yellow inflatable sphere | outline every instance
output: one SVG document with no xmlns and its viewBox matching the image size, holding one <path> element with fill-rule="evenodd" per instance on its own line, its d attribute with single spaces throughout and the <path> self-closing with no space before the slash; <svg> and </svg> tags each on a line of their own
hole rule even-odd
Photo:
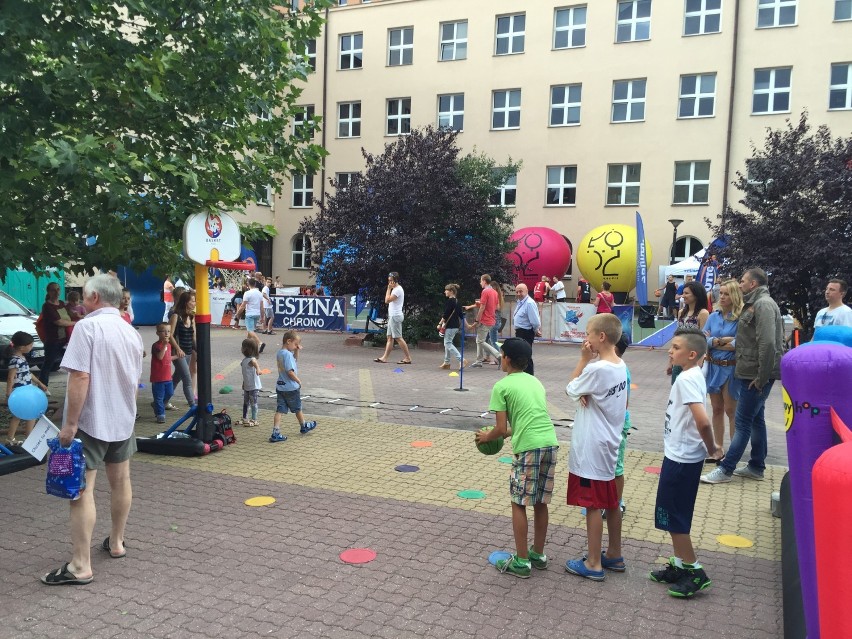
<svg viewBox="0 0 852 639">
<path fill-rule="evenodd" d="M 602 285 L 605 280 L 611 284 L 611 291 L 626 293 L 634 289 L 636 277 L 637 241 L 636 228 L 620 224 L 608 224 L 596 228 L 589 232 L 575 249 L 577 264 L 584 278 L 598 291 L 602 290 Z M 652 260 L 651 250 L 646 236 L 645 245 L 647 266 L 650 267 Z"/>
</svg>

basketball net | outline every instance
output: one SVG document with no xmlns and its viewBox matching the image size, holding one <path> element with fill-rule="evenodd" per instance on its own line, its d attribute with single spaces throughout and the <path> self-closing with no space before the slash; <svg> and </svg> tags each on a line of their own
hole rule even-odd
<svg viewBox="0 0 852 639">
<path fill-rule="evenodd" d="M 247 270 L 241 269 L 217 268 L 209 268 L 210 278 L 213 281 L 215 286 L 217 274 L 223 281 L 227 290 L 231 292 L 241 291 L 246 279 Z"/>
</svg>

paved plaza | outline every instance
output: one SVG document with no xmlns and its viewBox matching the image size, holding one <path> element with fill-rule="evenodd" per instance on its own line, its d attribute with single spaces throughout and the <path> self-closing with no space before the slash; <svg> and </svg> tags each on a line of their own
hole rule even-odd
<svg viewBox="0 0 852 639">
<path fill-rule="evenodd" d="M 565 506 L 570 425 L 575 410 L 563 391 L 580 352 L 576 346 L 535 344 L 536 375 L 544 382 L 561 447 L 546 550 L 552 565 L 526 581 L 498 573 L 486 560 L 492 551 L 513 549 L 508 488 L 508 465 L 475 450 L 472 431 L 491 422 L 486 413 L 491 386 L 501 374 L 494 365 L 464 372 L 464 392 L 456 392 L 460 379 L 438 368 L 443 353 L 416 349 L 411 366 L 373 363 L 379 350 L 345 345 L 341 334 L 305 334 L 299 364 L 307 416 L 320 424 L 313 433 L 301 437 L 291 415 L 281 422 L 288 442 L 268 444 L 274 400 L 263 391 L 259 428 L 236 428 L 238 443 L 208 457 L 186 458 L 137 454 L 132 463 L 134 500 L 128 527 L 127 558 L 116 560 L 93 548 L 94 583 L 84 587 L 43 587 L 38 576 L 69 560 L 68 506 L 44 494 L 44 466 L 0 478 L 5 489 L 0 512 L 4 525 L 4 572 L 0 581 L 0 637 L 637 637 L 781 637 L 780 521 L 769 514 L 770 494 L 779 487 L 786 460 L 780 390 L 776 385 L 767 407 L 770 455 L 766 481 L 735 480 L 729 484 L 700 487 L 692 537 L 714 585 L 690 601 L 674 600 L 646 574 L 672 552 L 668 537 L 653 527 L 653 506 L 662 447 L 662 419 L 669 387 L 666 352 L 630 349 L 625 356 L 634 381 L 630 405 L 634 426 L 626 462 L 624 555 L 629 569 L 598 584 L 567 574 L 562 565 L 585 552 L 584 521 L 577 508 Z M 214 401 L 236 418 L 241 410 L 239 347 L 244 333 L 221 329 L 213 332 Z M 100 476 L 96 490 L 100 516 L 93 546 L 109 534 L 106 477 Z M 148 382 L 139 394 L 138 435 L 158 433 L 150 407 Z M 261 357 L 264 389 L 273 389 L 278 331 Z M 348 565 L 338 555 L 350 548 L 370 548 L 378 554 L 370 564 Z M 754 544 L 740 549 L 720 544 L 719 535 L 739 535 Z M 251 508 L 243 502 L 258 495 L 276 499 L 272 505 Z M 462 490 L 482 490 L 483 499 L 465 500 L 457 495 Z M 55 375 L 50 385 L 54 395 L 63 393 L 64 376 Z M 147 347 L 155 341 L 153 327 L 140 329 Z M 401 464 L 418 466 L 418 472 L 395 472 Z M 217 393 L 226 384 L 236 389 L 231 395 Z M 179 392 L 174 403 L 185 405 Z"/>
</svg>

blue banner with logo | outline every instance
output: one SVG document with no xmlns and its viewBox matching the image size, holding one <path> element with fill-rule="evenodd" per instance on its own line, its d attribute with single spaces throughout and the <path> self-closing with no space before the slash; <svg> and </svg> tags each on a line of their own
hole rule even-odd
<svg viewBox="0 0 852 639">
<path fill-rule="evenodd" d="M 279 328 L 301 330 L 345 331 L 346 327 L 346 297 L 318 296 L 271 296 L 274 310 L 274 327 Z"/>
<path fill-rule="evenodd" d="M 612 312 L 621 321 L 623 333 L 627 335 L 632 344 L 632 333 L 634 313 L 634 305 L 614 305 L 612 308 Z"/>
<path fill-rule="evenodd" d="M 637 260 L 636 269 L 636 298 L 642 306 L 647 305 L 648 301 L 647 294 L 647 259 L 644 229 L 642 219 L 640 213 L 636 210 L 636 221 L 637 243 L 636 256 Z"/>
</svg>

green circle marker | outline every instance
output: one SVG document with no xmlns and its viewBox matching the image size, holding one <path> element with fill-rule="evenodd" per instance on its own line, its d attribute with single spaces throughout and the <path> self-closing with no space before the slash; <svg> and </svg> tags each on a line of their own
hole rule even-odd
<svg viewBox="0 0 852 639">
<path fill-rule="evenodd" d="M 475 490 L 462 490 L 457 493 L 457 496 L 463 499 L 473 500 L 476 499 L 484 499 L 486 495 L 483 491 Z"/>
<path fill-rule="evenodd" d="M 513 458 L 510 456 L 500 456 L 497 461 L 501 463 L 507 464 L 511 464 L 513 462 Z"/>
</svg>

